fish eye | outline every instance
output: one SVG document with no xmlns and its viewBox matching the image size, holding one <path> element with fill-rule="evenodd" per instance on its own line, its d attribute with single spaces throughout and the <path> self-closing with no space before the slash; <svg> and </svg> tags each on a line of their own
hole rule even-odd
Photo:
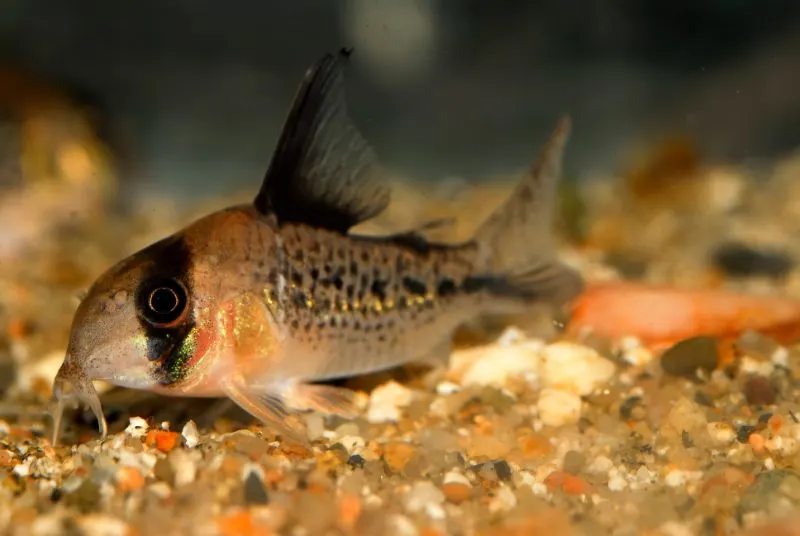
<svg viewBox="0 0 800 536">
<path fill-rule="evenodd" d="M 141 315 L 147 322 L 156 327 L 168 327 L 182 319 L 187 308 L 188 301 L 186 289 L 177 279 L 155 278 L 145 282 L 139 289 L 137 303 L 137 307 Z"/>
</svg>

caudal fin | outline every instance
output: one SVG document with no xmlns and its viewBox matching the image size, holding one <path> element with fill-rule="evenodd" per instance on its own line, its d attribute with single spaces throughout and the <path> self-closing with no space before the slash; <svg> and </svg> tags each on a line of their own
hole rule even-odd
<svg viewBox="0 0 800 536">
<path fill-rule="evenodd" d="M 583 290 L 583 280 L 577 272 L 565 265 L 556 258 L 552 229 L 556 190 L 562 167 L 562 155 L 571 127 L 570 119 L 565 116 L 558 123 L 555 130 L 537 159 L 524 178 L 517 186 L 506 202 L 493 212 L 476 232 L 475 241 L 478 246 L 478 265 L 483 272 L 494 281 L 489 288 L 496 294 L 550 304 L 555 307 L 561 307 L 576 297 Z"/>
</svg>

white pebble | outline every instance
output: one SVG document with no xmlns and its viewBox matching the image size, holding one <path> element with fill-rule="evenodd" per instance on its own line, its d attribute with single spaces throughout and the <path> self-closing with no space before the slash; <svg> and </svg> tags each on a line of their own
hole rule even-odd
<svg viewBox="0 0 800 536">
<path fill-rule="evenodd" d="M 497 338 L 497 344 L 501 346 L 508 346 L 520 343 L 526 340 L 525 334 L 521 329 L 511 326 L 505 329 L 501 335 Z"/>
<path fill-rule="evenodd" d="M 14 474 L 20 477 L 24 477 L 29 476 L 30 472 L 30 467 L 27 462 L 23 462 L 15 465 L 12 471 Z"/>
<path fill-rule="evenodd" d="M 604 358 L 591 348 L 568 342 L 559 342 L 547 346 L 544 350 L 544 365 L 542 369 L 542 380 L 544 386 L 558 388 L 574 392 L 579 395 L 588 395 L 605 383 L 614 375 L 616 368 L 612 362 Z"/>
<path fill-rule="evenodd" d="M 129 424 L 126 428 L 124 432 L 131 437 L 138 438 L 142 437 L 146 434 L 149 427 L 147 422 L 143 418 L 139 417 L 131 417 L 129 420 Z"/>
<path fill-rule="evenodd" d="M 516 495 L 507 487 L 504 486 L 499 488 L 489 504 L 489 509 L 492 514 L 506 513 L 515 507 L 517 503 Z"/>
<path fill-rule="evenodd" d="M 791 437 L 776 436 L 767 440 L 764 445 L 769 452 L 779 454 L 783 456 L 791 456 L 797 453 L 799 449 L 798 441 Z"/>
<path fill-rule="evenodd" d="M 412 398 L 412 392 L 407 388 L 394 381 L 391 381 L 372 390 L 369 402 L 369 407 L 367 413 L 367 420 L 371 423 L 376 423 L 391 422 L 399 420 L 401 415 L 400 408 L 408 406 Z"/>
<path fill-rule="evenodd" d="M 356 453 L 363 449 L 365 445 L 364 439 L 358 436 L 347 435 L 340 438 L 338 442 L 346 449 L 349 455 Z"/>
<path fill-rule="evenodd" d="M 172 491 L 169 485 L 165 482 L 156 482 L 150 485 L 146 488 L 154 495 L 160 499 L 164 500 L 168 499 L 171 495 Z"/>
<path fill-rule="evenodd" d="M 604 474 L 609 472 L 613 467 L 613 461 L 607 457 L 601 455 L 594 458 L 587 468 L 587 471 L 594 474 Z"/>
<path fill-rule="evenodd" d="M 412 520 L 405 516 L 399 514 L 395 514 L 390 516 L 387 523 L 389 531 L 388 535 L 395 536 L 416 536 L 420 533 Z"/>
<path fill-rule="evenodd" d="M 427 481 L 420 481 L 413 484 L 409 490 L 403 497 L 403 503 L 407 511 L 411 513 L 416 513 L 427 509 L 429 504 L 440 505 L 445 501 L 445 497 L 442 491 L 431 482 Z"/>
<path fill-rule="evenodd" d="M 471 483 L 465 475 L 459 471 L 451 470 L 444 475 L 443 480 L 443 484 L 460 484 L 465 485 L 471 487 Z"/>
<path fill-rule="evenodd" d="M 642 347 L 637 347 L 623 352 L 622 355 L 623 360 L 636 367 L 641 367 L 646 365 L 652 361 L 654 357 L 653 352 L 646 348 Z"/>
<path fill-rule="evenodd" d="M 480 349 L 480 357 L 468 367 L 461 379 L 462 385 L 491 386 L 501 388 L 508 384 L 509 379 L 526 375 L 538 376 L 541 363 L 540 345 L 518 344 L 506 346 L 492 345 Z"/>
<path fill-rule="evenodd" d="M 104 514 L 90 514 L 76 519 L 77 524 L 83 534 L 94 536 L 126 536 L 131 533 L 131 528 L 123 520 Z"/>
<path fill-rule="evenodd" d="M 612 474 L 608 482 L 608 487 L 610 491 L 621 491 L 625 489 L 628 485 L 627 481 L 622 475 L 617 472 L 614 473 L 616 474 Z"/>
<path fill-rule="evenodd" d="M 437 384 L 436 389 L 437 394 L 442 395 L 447 395 L 456 393 L 460 391 L 460 386 L 456 384 L 451 382 L 444 381 Z"/>
<path fill-rule="evenodd" d="M 187 448 L 194 448 L 199 442 L 199 435 L 197 427 L 194 421 L 190 420 L 183 426 L 181 434 L 184 440 L 184 443 Z"/>
<path fill-rule="evenodd" d="M 722 422 L 712 422 L 707 424 L 707 431 L 713 442 L 720 446 L 730 445 L 736 438 L 736 431 L 729 424 Z"/>
<path fill-rule="evenodd" d="M 767 377 L 771 375 L 774 370 L 774 363 L 771 361 L 764 361 L 758 360 L 746 355 L 741 358 L 740 365 L 740 372 L 748 375 L 752 374 Z"/>
<path fill-rule="evenodd" d="M 195 481 L 197 472 L 197 462 L 199 458 L 199 451 L 174 450 L 170 456 L 170 461 L 175 474 L 175 488 L 191 484 Z"/>
<path fill-rule="evenodd" d="M 683 487 L 687 482 L 700 480 L 704 476 L 702 471 L 689 471 L 674 469 L 667 473 L 664 479 L 665 484 L 670 487 Z"/>
<path fill-rule="evenodd" d="M 789 354 L 788 350 L 784 347 L 779 347 L 772 353 L 771 360 L 774 365 L 783 368 L 788 368 L 789 364 Z"/>
<path fill-rule="evenodd" d="M 537 405 L 539 417 L 545 425 L 555 427 L 577 423 L 581 415 L 581 397 L 574 393 L 558 389 L 546 388 L 541 391 Z"/>
</svg>

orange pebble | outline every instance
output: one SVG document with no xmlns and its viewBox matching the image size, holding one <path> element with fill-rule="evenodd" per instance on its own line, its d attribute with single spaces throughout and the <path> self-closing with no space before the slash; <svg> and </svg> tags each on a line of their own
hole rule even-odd
<svg viewBox="0 0 800 536">
<path fill-rule="evenodd" d="M 179 434 L 176 432 L 152 429 L 148 431 L 145 442 L 149 446 L 155 445 L 158 450 L 167 453 L 174 449 L 178 442 Z"/>
<path fill-rule="evenodd" d="M 472 493 L 471 487 L 463 483 L 457 482 L 450 482 L 442 485 L 442 491 L 447 499 L 451 502 L 458 504 L 467 500 L 471 497 Z"/>
<path fill-rule="evenodd" d="M 137 490 L 142 488 L 145 483 L 145 478 L 138 470 L 132 467 L 121 467 L 117 474 L 117 479 L 120 491 L 124 492 Z"/>
<path fill-rule="evenodd" d="M 778 433 L 783 425 L 783 419 L 780 415 L 774 414 L 769 419 L 768 424 L 770 428 L 773 433 Z"/>
<path fill-rule="evenodd" d="M 269 536 L 270 532 L 266 527 L 260 526 L 255 523 L 250 513 L 244 509 L 230 514 L 217 518 L 217 527 L 221 535 L 226 536 Z"/>
<path fill-rule="evenodd" d="M 562 471 L 555 471 L 548 476 L 545 480 L 545 484 L 551 492 L 560 490 L 569 495 L 582 495 L 591 492 L 591 487 L 586 481 L 581 478 Z"/>
<path fill-rule="evenodd" d="M 362 501 L 358 496 L 351 494 L 343 494 L 339 501 L 339 513 L 338 517 L 341 528 L 348 531 L 353 529 L 360 516 L 362 509 Z"/>
<path fill-rule="evenodd" d="M 756 433 L 752 433 L 748 438 L 748 442 L 752 448 L 754 452 L 759 453 L 764 451 L 765 440 L 760 434 Z"/>
</svg>

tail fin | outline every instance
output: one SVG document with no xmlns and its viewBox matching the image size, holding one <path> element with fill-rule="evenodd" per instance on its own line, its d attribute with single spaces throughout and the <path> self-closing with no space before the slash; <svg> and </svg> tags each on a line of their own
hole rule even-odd
<svg viewBox="0 0 800 536">
<path fill-rule="evenodd" d="M 474 238 L 479 248 L 477 264 L 480 270 L 496 281 L 489 288 L 500 295 L 547 303 L 559 308 L 576 297 L 583 290 L 583 280 L 579 274 L 556 259 L 552 234 L 553 216 L 557 183 L 561 175 L 562 155 L 570 130 L 570 119 L 566 116 L 561 119 L 537 160 L 506 202 L 491 214 L 478 230 Z"/>
</svg>

